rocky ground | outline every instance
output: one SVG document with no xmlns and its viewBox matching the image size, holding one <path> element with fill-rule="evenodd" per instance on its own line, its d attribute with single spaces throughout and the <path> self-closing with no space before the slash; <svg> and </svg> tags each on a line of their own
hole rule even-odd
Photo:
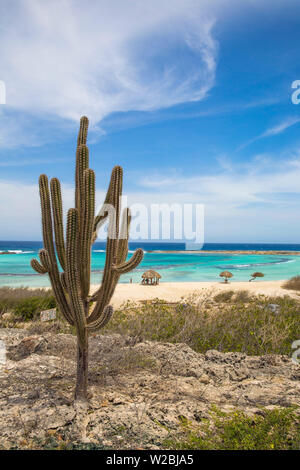
<svg viewBox="0 0 300 470">
<path fill-rule="evenodd" d="M 293 405 L 300 405 L 300 366 L 293 363 L 290 357 L 273 355 L 248 357 L 240 353 L 222 353 L 212 350 L 203 355 L 195 352 L 186 345 L 149 342 L 134 343 L 132 339 L 116 335 L 106 336 L 96 335 L 90 338 L 90 385 L 91 399 L 88 407 L 73 403 L 73 393 L 75 377 L 75 337 L 71 335 L 46 333 L 32 336 L 27 330 L 11 329 L 0 329 L 0 339 L 5 343 L 7 351 L 7 362 L 0 366 L 0 448 L 10 448 L 14 446 L 21 448 L 39 447 L 39 443 L 48 442 L 52 439 L 68 442 L 89 443 L 101 443 L 103 448 L 158 449 L 164 440 L 177 431 L 183 418 L 197 423 L 208 417 L 212 405 L 217 405 L 223 412 L 238 408 L 248 413 L 261 413 L 261 408 L 287 407 Z"/>
</svg>

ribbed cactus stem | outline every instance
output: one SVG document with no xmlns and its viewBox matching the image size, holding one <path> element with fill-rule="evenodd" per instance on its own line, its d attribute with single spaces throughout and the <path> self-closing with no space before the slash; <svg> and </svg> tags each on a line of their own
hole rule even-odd
<svg viewBox="0 0 300 470">
<path fill-rule="evenodd" d="M 78 338 L 81 346 L 85 346 L 85 329 L 86 325 L 85 314 L 82 298 L 80 296 L 80 284 L 77 259 L 78 253 L 78 238 L 79 240 L 78 231 L 78 213 L 77 209 L 70 209 L 68 213 L 67 228 L 67 251 L 66 249 L 67 259 L 66 280 L 72 311 L 74 314 L 74 320 L 77 331 Z"/>
<path fill-rule="evenodd" d="M 80 234 L 80 257 L 81 279 L 81 291 L 84 299 L 88 298 L 90 287 L 91 259 L 92 236 L 95 208 L 95 175 L 93 170 L 87 169 L 84 173 L 84 191 L 85 199 L 84 197 L 83 217 L 81 221 Z"/>
<path fill-rule="evenodd" d="M 131 271 L 141 262 L 143 255 L 143 250 L 137 250 L 127 262 L 130 214 L 128 209 L 124 209 L 120 231 L 120 204 L 122 192 L 123 169 L 118 166 L 113 168 L 109 185 L 103 206 L 99 214 L 95 217 L 95 174 L 89 167 L 89 151 L 87 145 L 88 121 L 87 117 L 81 117 L 77 141 L 75 182 L 75 207 L 68 210 L 66 233 L 66 240 L 64 237 L 62 200 L 60 182 L 56 177 L 50 181 L 51 199 L 47 176 L 41 174 L 39 182 L 42 217 L 42 224 L 44 247 L 39 253 L 40 263 L 36 258 L 31 261 L 32 268 L 40 275 L 48 273 L 59 310 L 70 324 L 75 326 L 78 340 L 77 365 L 77 379 L 75 393 L 75 399 L 87 400 L 88 346 L 88 334 L 105 326 L 113 314 L 113 309 L 109 304 L 121 274 Z M 108 217 L 109 222 L 105 263 L 101 287 L 90 297 L 91 256 L 92 245 L 96 239 L 99 228 Z M 58 260 L 63 271 L 59 270 Z"/>
<path fill-rule="evenodd" d="M 57 178 L 52 178 L 50 182 L 51 194 L 52 208 L 54 224 L 55 242 L 59 261 L 61 265 L 62 269 L 65 269 L 66 263 L 65 250 L 65 246 L 63 230 L 63 218 L 62 201 L 60 183 Z"/>
</svg>

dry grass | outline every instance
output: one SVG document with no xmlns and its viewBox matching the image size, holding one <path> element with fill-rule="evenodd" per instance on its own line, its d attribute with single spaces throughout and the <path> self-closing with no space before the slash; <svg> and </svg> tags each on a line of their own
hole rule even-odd
<svg viewBox="0 0 300 470">
<path fill-rule="evenodd" d="M 239 300 L 216 304 L 211 304 L 208 299 L 190 298 L 179 303 L 175 306 L 162 301 L 143 305 L 128 303 L 114 313 L 112 319 L 103 331 L 107 333 L 118 333 L 133 336 L 139 341 L 146 340 L 177 342 L 184 342 L 198 352 L 205 352 L 210 349 L 216 349 L 223 352 L 237 351 L 252 355 L 275 354 L 291 354 L 291 343 L 299 338 L 300 326 L 300 303 L 287 296 L 282 298 L 267 298 L 263 296 L 245 298 L 244 292 L 235 294 L 235 298 Z M 279 305 L 279 311 L 272 312 L 268 306 L 271 302 Z"/>
<path fill-rule="evenodd" d="M 228 303 L 226 302 L 233 303 L 245 303 L 250 301 L 252 296 L 251 296 L 247 290 L 242 290 L 235 292 L 233 290 L 229 290 L 229 291 L 220 292 L 220 293 L 214 296 L 214 301 L 218 303 Z"/>
<path fill-rule="evenodd" d="M 177 343 L 182 342 L 187 344 L 195 350 L 203 353 L 210 349 L 216 349 L 223 352 L 237 351 L 252 355 L 277 354 L 291 354 L 291 343 L 299 338 L 300 324 L 300 302 L 288 296 L 284 297 L 268 298 L 262 295 L 258 296 L 251 296 L 245 291 L 228 291 L 214 296 L 208 291 L 205 296 L 191 296 L 177 303 L 171 303 L 156 299 L 151 302 L 138 303 L 128 302 L 115 311 L 111 320 L 101 333 L 106 334 L 117 333 L 131 337 L 134 343 L 145 340 Z M 0 293 L 0 300 L 4 305 L 2 312 L 8 310 L 16 312 L 12 323 L 0 318 L 0 327 L 24 327 L 24 317 L 34 319 L 39 317 L 34 313 L 48 307 L 53 300 L 51 292 L 40 289 L 34 290 L 1 288 Z M 32 333 L 39 334 L 48 332 L 59 333 L 74 333 L 74 329 L 69 326 L 58 316 L 57 320 L 43 324 L 38 321 L 31 321 L 26 326 Z M 273 311 L 267 306 L 272 303 L 279 304 L 278 308 Z M 23 313 L 19 314 L 20 308 Z"/>
<path fill-rule="evenodd" d="M 300 276 L 297 276 L 293 277 L 284 284 L 283 285 L 282 287 L 286 289 L 297 290 L 295 291 L 300 291 Z"/>
</svg>

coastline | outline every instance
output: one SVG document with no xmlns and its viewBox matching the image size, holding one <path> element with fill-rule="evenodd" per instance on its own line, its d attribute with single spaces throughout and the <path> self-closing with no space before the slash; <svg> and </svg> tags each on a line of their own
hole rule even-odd
<svg viewBox="0 0 300 470">
<path fill-rule="evenodd" d="M 210 250 L 165 250 L 167 251 L 159 250 L 151 250 L 146 253 L 157 253 L 164 254 L 162 253 L 175 254 L 203 254 L 201 253 L 210 254 L 234 254 L 257 255 L 285 255 L 298 256 L 300 255 L 300 251 L 294 251 L 272 250 L 268 251 L 264 250 Z"/>
<path fill-rule="evenodd" d="M 221 281 L 212 282 L 210 281 L 188 282 L 162 282 L 156 286 L 150 286 L 138 284 L 118 284 L 111 302 L 113 307 L 118 307 L 125 302 L 129 300 L 136 302 L 144 300 L 152 300 L 156 298 L 170 302 L 180 301 L 184 297 L 197 294 L 201 297 L 207 296 L 212 298 L 217 294 L 224 291 L 229 290 L 237 291 L 241 290 L 245 290 L 254 295 L 264 295 L 272 297 L 288 295 L 295 298 L 299 298 L 295 292 L 281 287 L 286 280 L 280 280 L 278 281 L 241 281 L 231 282 L 227 284 Z M 91 285 L 91 293 L 95 292 L 99 286 Z"/>
</svg>

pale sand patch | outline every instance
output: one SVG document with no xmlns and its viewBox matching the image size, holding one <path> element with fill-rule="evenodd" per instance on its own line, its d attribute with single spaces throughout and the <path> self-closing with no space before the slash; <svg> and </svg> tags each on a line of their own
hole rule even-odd
<svg viewBox="0 0 300 470">
<path fill-rule="evenodd" d="M 157 298 L 168 301 L 179 301 L 182 297 L 186 297 L 192 294 L 198 293 L 202 296 L 209 294 L 213 296 L 220 292 L 228 290 L 238 291 L 239 290 L 246 290 L 254 294 L 263 294 L 267 296 L 280 296 L 289 295 L 295 298 L 299 298 L 295 292 L 280 287 L 284 284 L 285 280 L 280 281 L 253 281 L 233 282 L 226 284 L 222 282 L 162 282 L 157 286 L 146 286 L 138 284 L 118 284 L 111 302 L 115 308 L 128 300 L 135 301 L 148 300 Z M 94 285 L 91 290 L 93 292 L 99 287 Z"/>
</svg>

